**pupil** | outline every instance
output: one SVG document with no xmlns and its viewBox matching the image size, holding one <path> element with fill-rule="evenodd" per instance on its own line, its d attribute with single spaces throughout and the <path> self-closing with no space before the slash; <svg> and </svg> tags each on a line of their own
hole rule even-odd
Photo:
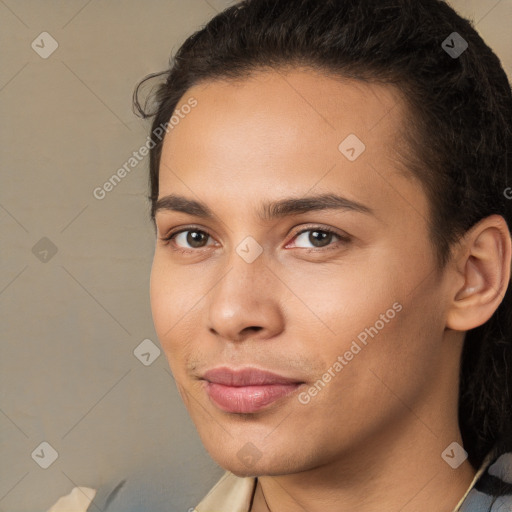
<svg viewBox="0 0 512 512">
<path fill-rule="evenodd" d="M 190 246 L 195 247 L 201 247 L 205 237 L 205 233 L 200 233 L 196 231 L 190 231 L 187 236 L 187 242 Z"/>
<path fill-rule="evenodd" d="M 330 233 L 322 231 L 312 231 L 309 236 L 309 239 L 312 244 L 317 247 L 321 247 L 330 243 L 332 237 L 332 233 Z M 323 243 L 326 242 L 327 240 L 327 243 Z"/>
</svg>

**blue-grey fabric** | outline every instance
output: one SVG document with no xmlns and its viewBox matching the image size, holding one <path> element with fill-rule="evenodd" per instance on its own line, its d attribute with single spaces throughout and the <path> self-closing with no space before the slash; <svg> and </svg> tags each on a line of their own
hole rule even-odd
<svg viewBox="0 0 512 512">
<path fill-rule="evenodd" d="M 486 469 L 480 476 L 475 484 L 466 497 L 459 510 L 461 512 L 512 512 L 512 452 L 499 453 L 499 451 L 489 458 Z"/>
</svg>

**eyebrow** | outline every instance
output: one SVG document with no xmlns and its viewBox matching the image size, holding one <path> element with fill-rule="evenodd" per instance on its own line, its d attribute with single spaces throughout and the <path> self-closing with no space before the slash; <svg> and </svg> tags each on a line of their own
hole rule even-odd
<svg viewBox="0 0 512 512">
<path fill-rule="evenodd" d="M 258 214 L 260 219 L 267 221 L 288 216 L 296 215 L 312 211 L 327 210 L 338 210 L 353 211 L 373 215 L 374 211 L 370 208 L 360 203 L 335 194 L 323 194 L 319 195 L 296 198 L 293 197 L 271 202 L 263 202 L 260 207 Z M 203 218 L 213 220 L 215 216 L 209 207 L 205 204 L 198 201 L 174 194 L 170 194 L 162 197 L 157 200 L 153 209 L 153 216 L 160 211 L 176 211 Z"/>
</svg>

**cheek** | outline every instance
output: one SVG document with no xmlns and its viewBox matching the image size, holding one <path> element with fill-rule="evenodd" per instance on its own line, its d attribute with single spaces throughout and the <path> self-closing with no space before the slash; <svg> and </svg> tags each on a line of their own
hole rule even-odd
<svg viewBox="0 0 512 512">
<path fill-rule="evenodd" d="M 337 324 L 340 335 L 335 345 L 323 347 L 330 354 L 331 366 L 342 356 L 342 369 L 328 389 L 323 406 L 331 406 L 343 416 L 347 410 L 360 412 L 352 418 L 356 427 L 362 416 L 374 417 L 376 421 L 385 421 L 402 411 L 403 403 L 414 404 L 431 389 L 442 361 L 443 321 L 434 290 L 420 287 L 413 293 L 401 293 L 391 294 L 380 300 L 376 294 L 369 302 L 355 300 L 352 312 L 356 321 L 350 320 L 344 323 L 341 318 Z"/>
<path fill-rule="evenodd" d="M 156 252 L 152 267 L 150 279 L 150 300 L 154 326 L 161 344 L 166 353 L 175 349 L 171 340 L 177 339 L 177 335 L 186 323 L 187 315 L 191 314 L 194 304 L 199 301 L 201 288 L 198 282 L 193 283 L 187 282 L 185 275 L 178 267 L 170 265 L 160 253 Z"/>
<path fill-rule="evenodd" d="M 325 369 L 336 375 L 327 386 L 335 394 L 346 396 L 347 389 L 351 389 L 351 401 L 367 400 L 377 387 L 384 387 L 379 377 L 392 387 L 407 388 L 404 393 L 414 393 L 422 385 L 431 365 L 435 365 L 436 357 L 432 349 L 437 340 L 441 340 L 443 331 L 442 314 L 439 304 L 439 289 L 433 278 L 424 280 L 431 272 L 431 261 L 422 257 L 412 258 L 399 257 L 395 249 L 368 252 L 364 258 L 361 254 L 357 261 L 347 260 L 333 270 L 321 269 L 313 275 L 303 272 L 300 278 L 297 272 L 295 292 L 322 321 L 329 329 L 326 336 L 316 335 L 312 327 L 303 331 L 301 350 L 325 364 Z M 322 397 L 316 402 L 330 401 L 332 397 L 322 391 Z M 300 320 L 300 314 L 293 317 Z M 298 308 L 304 306 L 297 303 Z"/>
<path fill-rule="evenodd" d="M 151 308 L 161 328 L 170 328 L 181 318 L 193 309 L 195 304 L 204 296 L 207 290 L 202 271 L 188 266 L 174 265 L 167 260 L 163 249 L 156 252 L 153 262 L 150 279 L 150 292 Z"/>
<path fill-rule="evenodd" d="M 299 412 L 307 413 L 307 425 L 300 424 L 313 436 L 320 431 L 327 433 L 320 439 L 315 438 L 315 443 L 325 443 L 325 452 L 333 451 L 333 447 L 341 448 L 348 442 L 355 444 L 359 441 L 373 436 L 401 417 L 409 416 L 410 412 L 404 403 L 412 407 L 428 394 L 435 379 L 435 369 L 438 365 L 436 352 L 429 349 L 428 335 L 425 329 L 430 320 L 427 316 L 419 317 L 410 303 L 401 303 L 404 309 L 388 315 L 388 323 L 378 323 L 374 314 L 360 313 L 358 322 L 349 321 L 351 331 L 343 331 L 340 320 L 337 338 L 316 348 L 315 352 L 322 354 L 321 359 L 325 362 L 324 373 L 306 389 L 300 398 Z M 309 346 L 308 351 L 313 354 Z"/>
<path fill-rule="evenodd" d="M 150 299 L 153 322 L 161 343 L 164 341 L 162 336 L 168 315 L 173 310 L 170 307 L 168 295 L 169 289 L 168 284 L 168 276 L 165 272 L 162 264 L 157 254 L 155 254 L 150 275 Z"/>
<path fill-rule="evenodd" d="M 396 311 L 391 309 L 402 293 L 402 288 L 396 276 L 398 272 L 393 263 L 382 263 L 386 258 L 377 258 L 377 254 L 369 252 L 365 255 L 358 254 L 328 265 L 312 265 L 308 268 L 299 265 L 286 267 L 283 272 L 283 281 L 292 284 L 291 289 L 296 297 L 291 297 L 288 307 L 294 310 L 288 315 L 296 322 L 301 322 L 301 318 L 317 319 L 318 326 L 331 340 L 326 345 L 333 347 L 332 339 L 349 340 L 363 330 L 377 322 L 381 323 L 380 316 L 390 310 L 389 316 L 394 317 Z"/>
<path fill-rule="evenodd" d="M 194 266 L 183 266 L 170 263 L 163 250 L 155 252 L 150 279 L 150 298 L 154 327 L 170 368 L 177 383 L 186 381 L 187 370 L 193 360 L 207 361 L 209 354 L 201 354 L 202 347 L 196 342 L 205 335 L 199 331 L 204 328 L 205 309 L 208 298 L 208 292 L 216 281 L 204 270 Z M 214 273 L 213 277 L 217 278 L 218 274 Z"/>
</svg>

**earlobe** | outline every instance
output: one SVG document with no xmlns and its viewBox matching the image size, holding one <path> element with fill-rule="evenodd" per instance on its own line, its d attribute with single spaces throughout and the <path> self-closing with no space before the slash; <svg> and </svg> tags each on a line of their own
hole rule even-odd
<svg viewBox="0 0 512 512">
<path fill-rule="evenodd" d="M 453 290 L 453 298 L 447 314 L 447 327 L 455 330 L 466 331 L 484 324 L 495 312 L 502 300 L 509 284 L 511 268 L 511 237 L 506 223 L 502 216 L 494 215 L 483 219 L 467 232 L 460 244 L 456 262 L 459 272 L 463 274 L 463 285 L 458 284 Z"/>
</svg>

